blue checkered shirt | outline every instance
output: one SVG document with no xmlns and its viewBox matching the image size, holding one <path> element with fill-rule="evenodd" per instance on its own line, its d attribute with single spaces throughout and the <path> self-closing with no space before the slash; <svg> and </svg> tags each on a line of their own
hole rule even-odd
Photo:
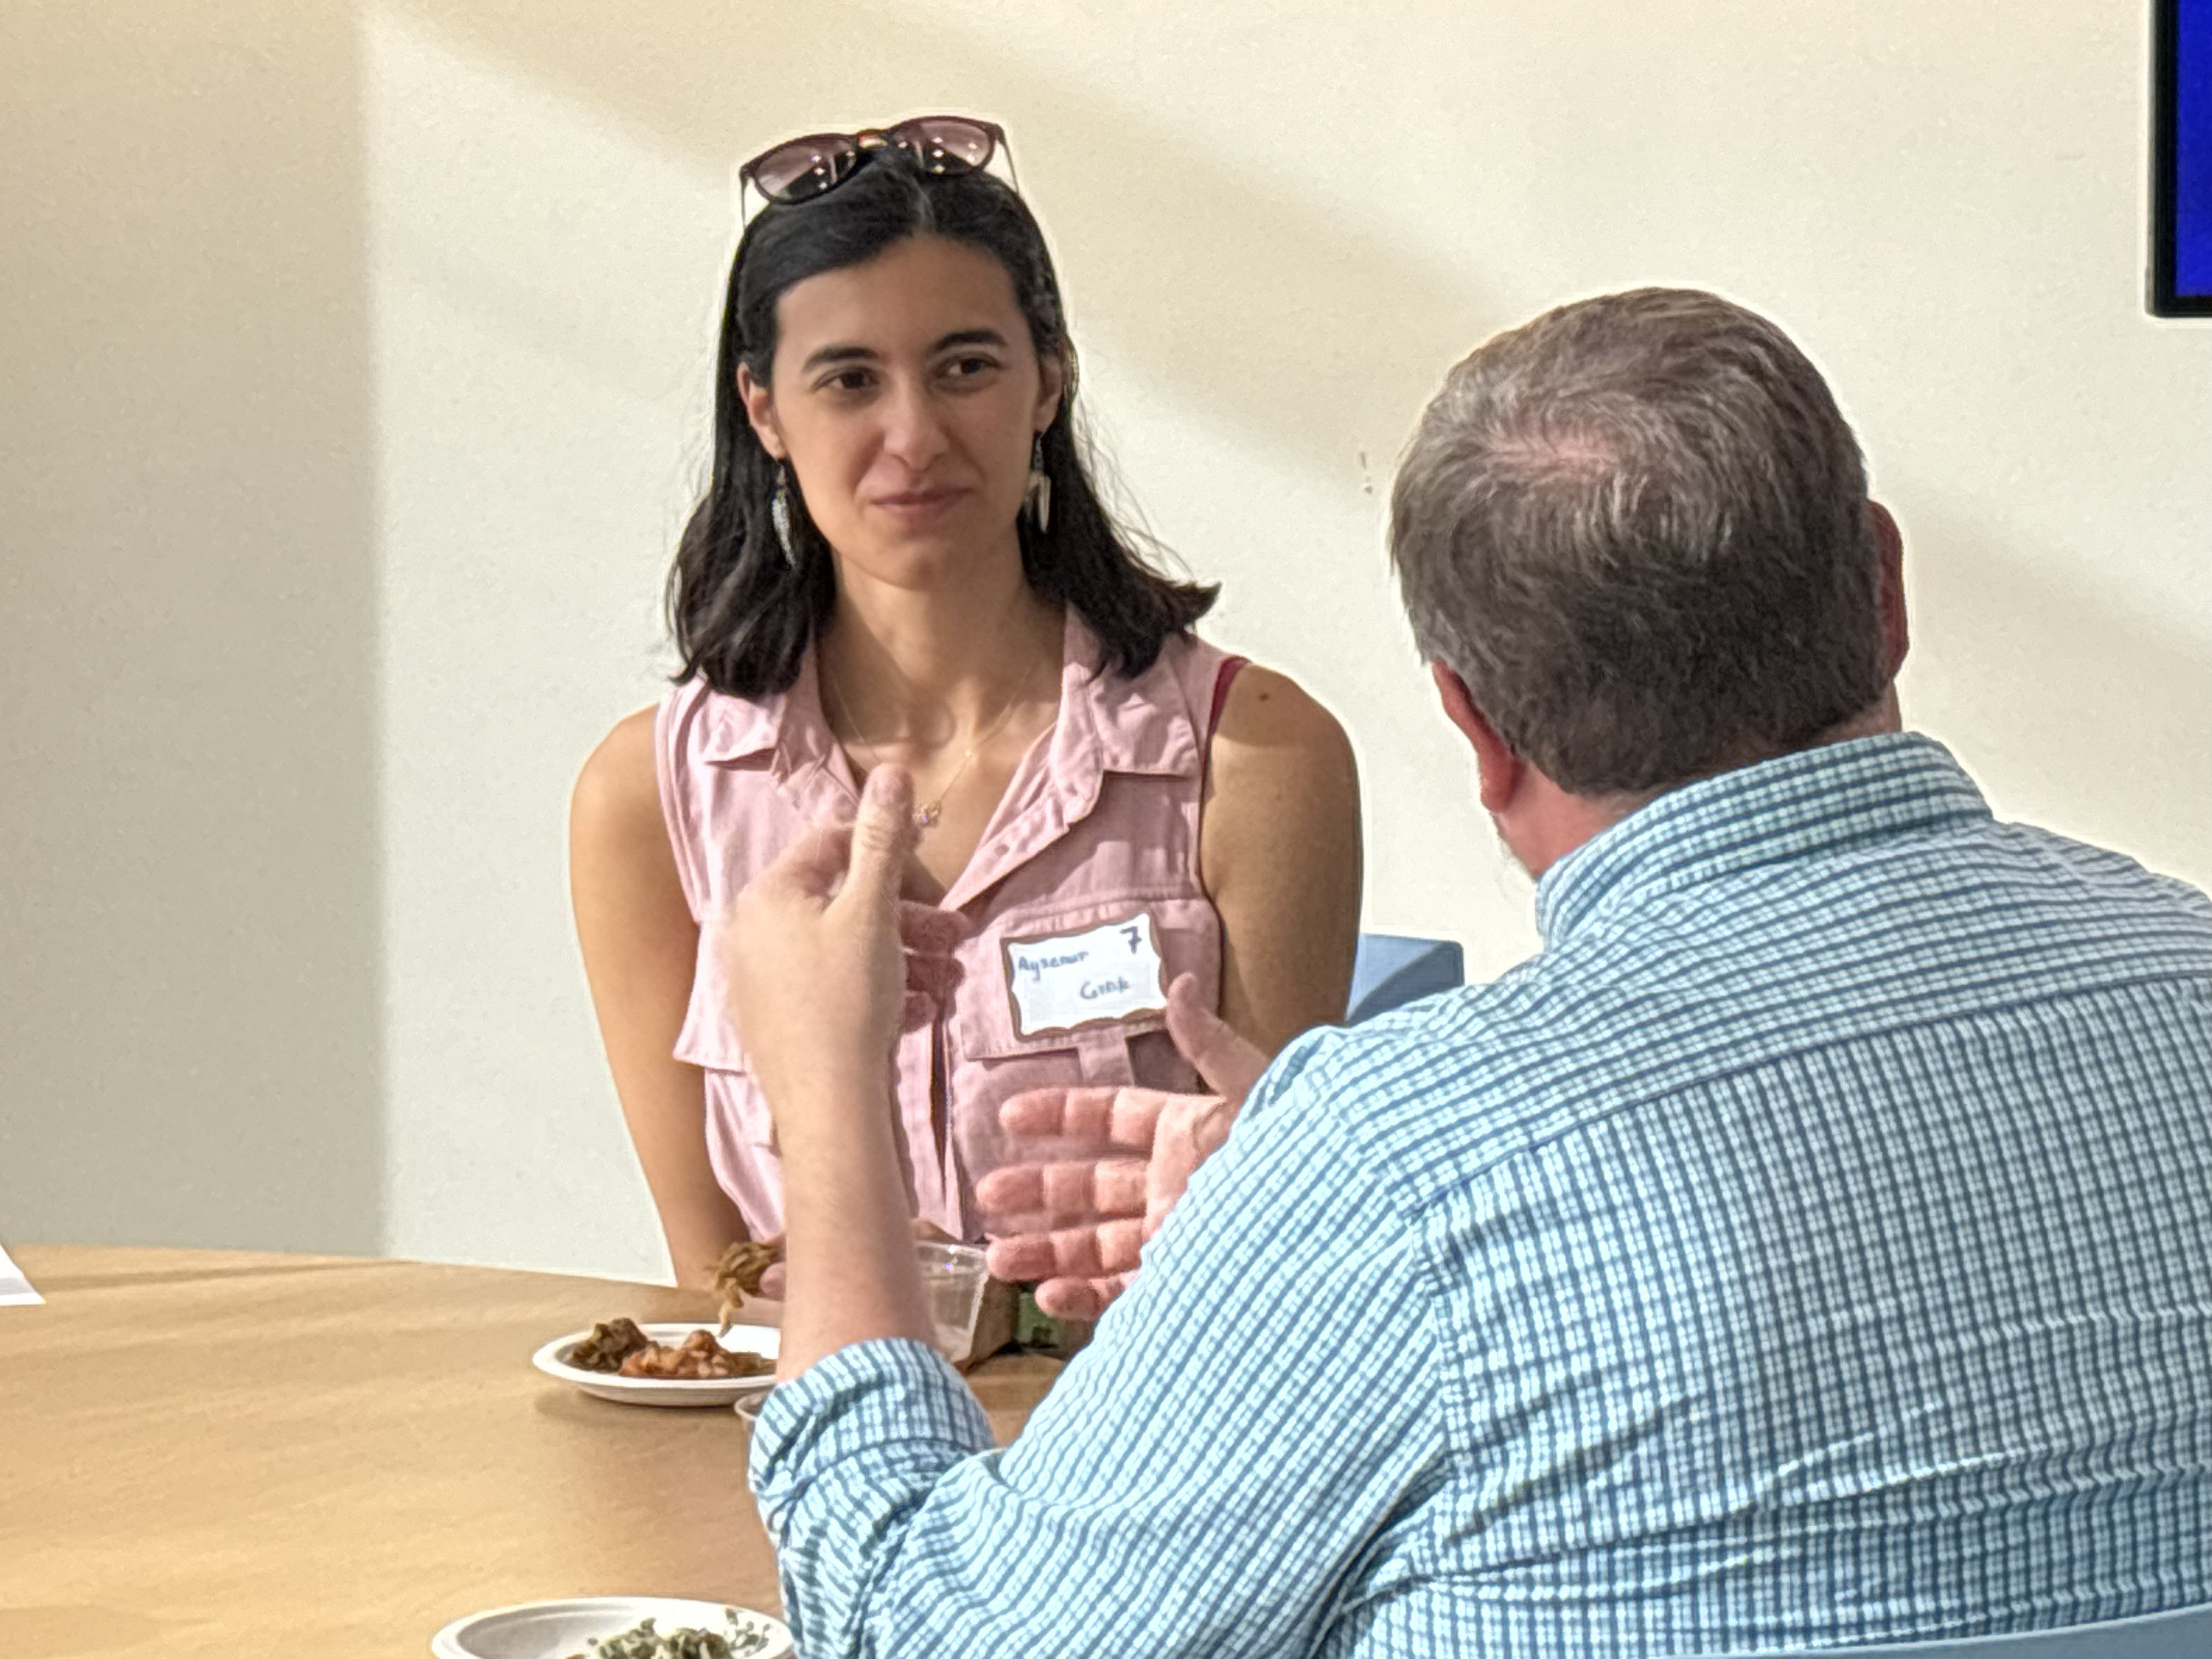
<svg viewBox="0 0 2212 1659">
<path fill-rule="evenodd" d="M 2212 902 L 2118 856 L 1994 818 L 1940 744 L 1891 735 L 1792 755 L 1670 792 L 1560 862 L 1539 885 L 1541 953 L 1499 980 L 1286 1048 L 1146 1255 L 1143 1273 L 1007 1450 L 950 1368 L 914 1343 L 868 1341 L 836 1352 L 771 1395 L 752 1444 L 751 1474 L 806 1656 L 1689 1655 L 2011 1631 L 2115 1618 L 2212 1600 Z"/>
</svg>

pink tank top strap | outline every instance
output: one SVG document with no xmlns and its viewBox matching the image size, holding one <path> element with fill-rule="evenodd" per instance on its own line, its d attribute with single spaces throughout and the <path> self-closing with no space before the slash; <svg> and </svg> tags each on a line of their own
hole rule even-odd
<svg viewBox="0 0 2212 1659">
<path fill-rule="evenodd" d="M 1217 728 L 1233 681 L 1238 671 L 1248 663 L 1248 659 L 1235 654 L 1223 657 L 1216 672 L 1209 714 L 1205 734 L 1208 745 Z"/>
<path fill-rule="evenodd" d="M 1239 655 L 1224 655 L 1215 672 L 1208 714 L 1202 737 L 1203 758 L 1200 777 L 1200 797 L 1202 804 L 1205 796 L 1205 784 L 1210 774 L 1212 745 L 1234 680 L 1239 670 L 1247 665 L 1249 659 Z"/>
</svg>

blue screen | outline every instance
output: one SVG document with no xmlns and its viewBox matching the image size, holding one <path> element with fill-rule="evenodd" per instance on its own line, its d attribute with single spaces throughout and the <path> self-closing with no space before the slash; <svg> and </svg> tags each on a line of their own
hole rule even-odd
<svg viewBox="0 0 2212 1659">
<path fill-rule="evenodd" d="M 2176 9 L 2175 156 L 2174 164 L 2175 292 L 2181 297 L 2212 297 L 2212 0 L 2180 0 Z"/>
</svg>

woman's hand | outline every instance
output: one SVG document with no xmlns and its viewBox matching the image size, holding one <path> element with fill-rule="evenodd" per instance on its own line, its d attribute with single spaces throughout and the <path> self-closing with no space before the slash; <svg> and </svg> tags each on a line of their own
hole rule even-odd
<svg viewBox="0 0 2212 1659">
<path fill-rule="evenodd" d="M 962 917 L 899 897 L 918 833 L 912 817 L 912 782 L 903 769 L 886 765 L 870 774 L 855 820 L 811 830 L 744 888 L 725 926 L 724 951 L 732 1013 L 746 1054 L 774 1113 L 844 1082 L 878 1083 L 890 1065 L 901 1028 L 927 1021 L 956 987 L 960 971 L 951 952 L 969 931 Z"/>
</svg>

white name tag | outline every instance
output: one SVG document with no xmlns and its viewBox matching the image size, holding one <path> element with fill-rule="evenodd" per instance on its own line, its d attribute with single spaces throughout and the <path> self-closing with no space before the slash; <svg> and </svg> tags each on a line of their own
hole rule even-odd
<svg viewBox="0 0 2212 1659">
<path fill-rule="evenodd" d="M 1165 975 L 1150 914 L 1141 912 L 1128 920 L 1071 936 L 1006 943 L 1008 984 L 1013 998 L 1017 1031 L 1022 1036 L 1122 1019 L 1135 1014 L 1165 1011 Z"/>
</svg>

